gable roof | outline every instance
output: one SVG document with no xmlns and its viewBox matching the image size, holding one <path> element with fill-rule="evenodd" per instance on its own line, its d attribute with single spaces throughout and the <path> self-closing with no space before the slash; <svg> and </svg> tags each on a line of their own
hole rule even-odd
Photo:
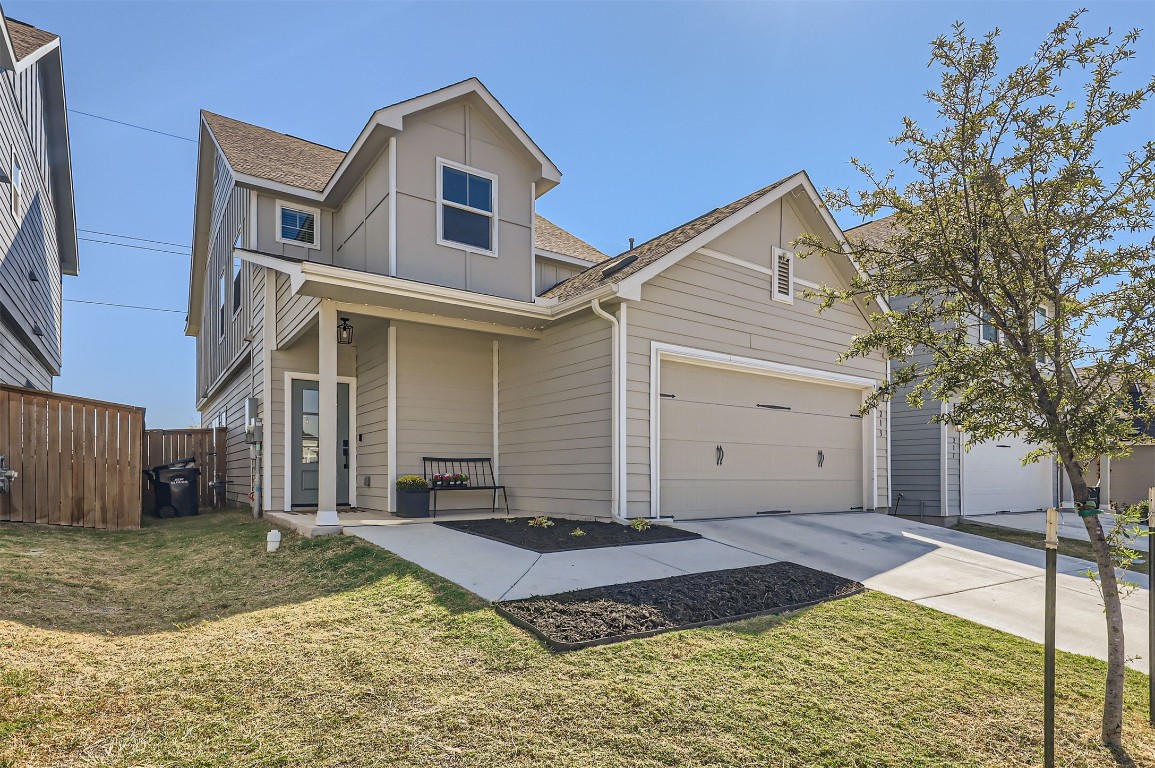
<svg viewBox="0 0 1155 768">
<path fill-rule="evenodd" d="M 893 214 L 844 230 L 847 235 L 852 235 L 873 248 L 881 248 L 898 230 Z"/>
<path fill-rule="evenodd" d="M 712 210 L 678 227 L 645 242 L 575 276 L 546 291 L 542 296 L 563 301 L 607 284 L 620 282 L 650 265 L 774 191 L 799 174 L 793 174 L 724 206 Z M 631 258 L 635 259 L 630 264 L 616 271 L 612 269 Z"/>
<path fill-rule="evenodd" d="M 535 248 L 571 257 L 594 264 L 609 260 L 609 256 L 539 214 L 535 214 Z"/>
<path fill-rule="evenodd" d="M 58 35 L 42 30 L 26 23 L 12 18 L 4 17 L 5 24 L 16 61 L 22 61 L 45 46 L 59 39 Z"/>
<path fill-rule="evenodd" d="M 345 152 L 289 135 L 202 110 L 201 115 L 229 164 L 235 172 L 317 192 L 322 191 L 346 155 Z"/>
</svg>

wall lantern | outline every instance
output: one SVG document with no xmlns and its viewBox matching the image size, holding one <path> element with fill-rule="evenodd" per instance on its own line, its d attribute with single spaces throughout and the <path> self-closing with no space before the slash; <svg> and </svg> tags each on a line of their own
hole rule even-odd
<svg viewBox="0 0 1155 768">
<path fill-rule="evenodd" d="M 337 327 L 337 343 L 340 344 L 348 345 L 353 343 L 353 327 L 348 321 L 348 317 L 342 317 L 340 323 Z"/>
</svg>

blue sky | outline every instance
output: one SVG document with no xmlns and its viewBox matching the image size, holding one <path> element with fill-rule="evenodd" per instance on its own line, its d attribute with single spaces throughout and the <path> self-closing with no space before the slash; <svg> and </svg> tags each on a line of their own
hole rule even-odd
<svg viewBox="0 0 1155 768">
<path fill-rule="evenodd" d="M 62 35 L 69 108 L 194 138 L 201 107 L 345 150 L 376 108 L 470 77 L 479 76 L 564 172 L 563 183 L 539 201 L 540 212 L 611 254 L 625 249 L 629 236 L 641 241 L 804 167 L 819 187 L 860 184 L 847 159 L 853 154 L 883 168 L 899 159 L 886 139 L 898 132 L 902 114 L 927 117 L 923 93 L 935 83 L 927 64 L 930 40 L 961 19 L 976 33 L 1001 26 L 1004 60 L 1018 63 L 1076 3 L 1041 2 L 577 3 L 199 3 L 7 2 L 7 14 Z M 66 302 L 61 392 L 144 405 L 150 428 L 195 424 L 194 341 L 183 335 L 188 257 L 82 241 L 80 277 L 65 279 L 65 298 L 179 309 L 167 314 Z M 69 116 L 80 228 L 187 245 L 191 237 L 195 144 L 74 114 Z M 1145 28 L 1141 57 L 1128 68 L 1135 76 L 1155 72 L 1155 2 L 1091 3 L 1085 30 Z M 1121 142 L 1134 146 L 1155 132 L 1150 108 L 1144 119 L 1119 130 Z"/>
</svg>

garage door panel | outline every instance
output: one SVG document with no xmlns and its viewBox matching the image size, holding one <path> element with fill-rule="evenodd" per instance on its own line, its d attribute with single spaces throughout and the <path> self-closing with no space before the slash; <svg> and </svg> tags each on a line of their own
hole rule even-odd
<svg viewBox="0 0 1155 768">
<path fill-rule="evenodd" d="M 670 396 L 661 400 L 661 513 L 684 518 L 731 516 L 777 511 L 804 512 L 839 511 L 862 507 L 863 421 L 853 416 L 862 398 L 859 390 L 783 379 L 777 377 L 688 364 L 664 364 L 662 371 L 662 392 Z M 760 408 L 758 404 L 784 406 L 784 410 Z M 718 462 L 718 445 L 725 451 L 721 466 Z"/>
<path fill-rule="evenodd" d="M 1022 458 L 1036 447 L 1019 437 L 1005 437 L 973 446 L 963 457 L 963 513 L 967 515 L 988 514 L 1006 511 L 1015 512 L 1042 509 L 1052 505 L 1054 492 L 1053 460 L 1047 459 L 1023 466 Z"/>
</svg>

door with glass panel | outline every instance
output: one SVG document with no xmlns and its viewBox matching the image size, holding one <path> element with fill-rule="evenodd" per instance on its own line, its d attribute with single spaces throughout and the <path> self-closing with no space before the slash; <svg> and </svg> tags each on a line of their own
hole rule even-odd
<svg viewBox="0 0 1155 768">
<path fill-rule="evenodd" d="M 291 390 L 291 457 L 292 506 L 316 508 L 318 504 L 319 472 L 319 386 L 317 381 L 293 379 Z M 337 439 L 335 448 L 337 463 L 337 504 L 346 507 L 349 503 L 350 436 L 349 431 L 349 384 L 337 383 Z"/>
</svg>

